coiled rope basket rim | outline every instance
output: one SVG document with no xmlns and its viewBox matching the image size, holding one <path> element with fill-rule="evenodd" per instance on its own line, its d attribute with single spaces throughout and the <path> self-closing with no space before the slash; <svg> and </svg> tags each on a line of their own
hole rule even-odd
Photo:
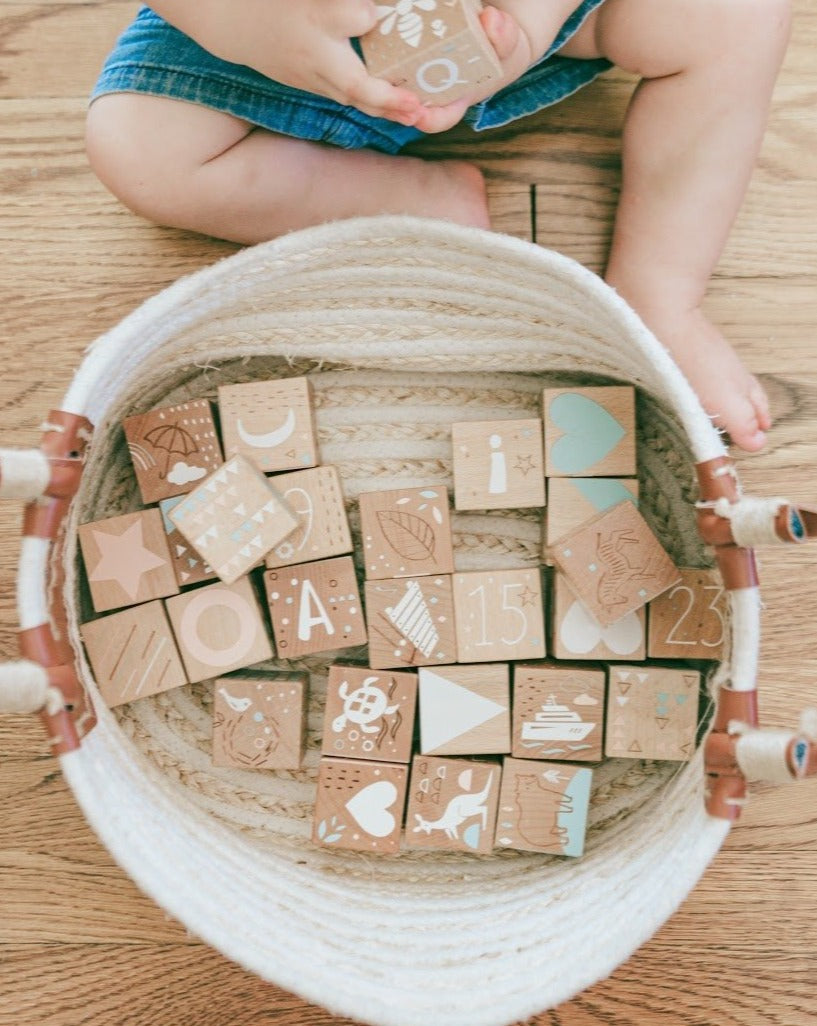
<svg viewBox="0 0 817 1026">
<path fill-rule="evenodd" d="M 264 843 L 208 811 L 208 798 L 193 802 L 179 779 L 141 751 L 138 741 L 100 701 L 79 640 L 76 533 L 94 481 L 96 509 L 104 502 L 104 450 L 135 393 L 158 404 L 164 381 L 183 382 L 190 366 L 205 375 L 223 358 L 240 362 L 273 355 L 282 362 L 373 381 L 455 381 L 458 374 L 490 375 L 501 389 L 506 375 L 588 372 L 635 383 L 688 441 L 689 465 L 723 457 L 722 441 L 675 364 L 630 308 L 596 276 L 568 258 L 510 237 L 413 218 L 384 217 L 333 223 L 248 249 L 178 282 L 147 302 L 94 344 L 72 381 L 62 409 L 88 418 L 96 428 L 82 485 L 68 517 L 61 556 L 71 640 L 85 685 L 94 696 L 99 723 L 73 752 L 61 756 L 62 768 L 84 813 L 114 857 L 145 892 L 196 935 L 243 967 L 332 1011 L 381 1026 L 502 1026 L 554 1006 L 610 973 L 656 930 L 682 902 L 724 840 L 730 824 L 704 811 L 702 753 L 664 780 L 659 791 L 628 815 L 611 815 L 580 861 L 540 857 L 380 860 L 318 851 L 311 857 L 292 844 Z M 717 682 L 754 680 L 758 642 L 753 610 L 732 609 L 734 645 L 717 672 Z M 21 571 L 21 594 L 42 587 L 55 570 L 46 564 Z"/>
</svg>

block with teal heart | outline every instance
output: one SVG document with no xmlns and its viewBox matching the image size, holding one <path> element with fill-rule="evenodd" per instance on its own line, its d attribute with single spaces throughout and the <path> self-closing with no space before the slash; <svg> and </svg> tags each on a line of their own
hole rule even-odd
<svg viewBox="0 0 817 1026">
<path fill-rule="evenodd" d="M 568 388 L 544 389 L 543 408 L 546 476 L 553 477 L 635 476 L 636 471 L 635 394 L 633 386 L 610 385 Z"/>
</svg>

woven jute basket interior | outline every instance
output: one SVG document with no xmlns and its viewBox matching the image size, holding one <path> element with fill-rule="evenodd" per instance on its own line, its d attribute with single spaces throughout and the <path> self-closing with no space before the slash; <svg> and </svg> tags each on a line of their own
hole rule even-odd
<svg viewBox="0 0 817 1026">
<path fill-rule="evenodd" d="M 500 1023 L 534 1012 L 608 972 L 676 907 L 719 843 L 710 839 L 696 855 L 694 836 L 683 855 L 683 837 L 703 822 L 700 756 L 686 764 L 609 759 L 595 768 L 585 856 L 578 860 L 505 850 L 486 856 L 406 850 L 387 858 L 315 847 L 309 840 L 323 720 L 327 667 L 339 654 L 325 653 L 288 664 L 310 672 L 307 755 L 301 771 L 248 771 L 211 765 L 213 682 L 189 685 L 109 711 L 102 706 L 87 664 L 82 664 L 101 722 L 88 738 L 105 798 L 82 799 L 91 820 L 139 883 L 197 933 L 255 971 L 336 1010 L 376 1023 Z M 127 415 L 195 398 L 214 398 L 219 384 L 307 374 L 312 382 L 321 461 L 340 470 L 362 581 L 357 495 L 371 489 L 427 485 L 452 486 L 451 423 L 539 415 L 543 386 L 621 381 L 637 385 L 637 452 L 641 510 L 675 563 L 688 567 L 708 564 L 694 524 L 694 454 L 688 428 L 698 414 L 680 416 L 673 395 L 680 378 L 669 376 L 645 330 L 610 290 L 571 262 L 513 240 L 401 218 L 326 227 L 243 253 L 169 290 L 97 343 L 75 387 L 97 429 L 64 548 L 75 646 L 78 624 L 94 616 L 74 537 L 80 523 L 142 508 L 120 420 Z M 541 510 L 451 512 L 457 570 L 535 567 L 541 563 Z M 607 917 L 613 938 L 606 947 L 577 916 L 585 903 L 590 917 Z M 151 867 L 149 851 L 165 847 L 188 865 Z M 210 893 L 198 906 L 182 877 L 192 873 Z M 311 942 L 315 969 L 299 975 L 296 961 Z M 614 937 L 624 911 L 636 921 L 625 937 Z M 128 805 L 141 833 L 124 839 Z M 110 824 L 117 791 L 123 807 L 119 827 Z M 343 651 L 342 659 L 366 661 L 363 649 Z M 263 951 L 264 919 L 272 939 Z"/>
</svg>

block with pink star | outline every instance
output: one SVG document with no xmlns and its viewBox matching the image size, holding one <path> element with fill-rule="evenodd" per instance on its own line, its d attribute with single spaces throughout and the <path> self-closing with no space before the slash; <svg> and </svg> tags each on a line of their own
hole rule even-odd
<svg viewBox="0 0 817 1026">
<path fill-rule="evenodd" d="M 134 605 L 177 594 L 179 590 L 160 510 L 156 508 L 113 517 L 80 526 L 78 534 L 94 609 L 99 612 Z"/>
</svg>

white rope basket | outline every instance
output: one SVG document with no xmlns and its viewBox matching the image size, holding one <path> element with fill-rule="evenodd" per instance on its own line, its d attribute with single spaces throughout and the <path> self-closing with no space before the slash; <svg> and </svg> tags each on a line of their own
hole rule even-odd
<svg viewBox="0 0 817 1026">
<path fill-rule="evenodd" d="M 677 563 L 697 566 L 706 555 L 695 529 L 694 464 L 723 456 L 722 442 L 674 363 L 629 308 L 594 275 L 564 257 L 508 237 L 411 218 L 348 221 L 304 231 L 243 252 L 180 282 L 151 300 L 94 344 L 74 379 L 62 408 L 97 425 L 81 485 L 67 520 L 62 556 L 71 643 L 100 720 L 78 749 L 61 757 L 63 769 L 85 814 L 111 852 L 142 889 L 199 937 L 251 971 L 333 1011 L 381 1026 L 501 1026 L 554 1006 L 611 972 L 657 929 L 685 898 L 724 839 L 729 823 L 705 813 L 702 754 L 685 765 L 609 759 L 596 771 L 585 857 L 578 860 L 504 851 L 488 856 L 407 852 L 381 858 L 316 848 L 309 842 L 327 655 L 298 663 L 311 671 L 310 744 L 304 770 L 297 773 L 256 773 L 212 767 L 210 756 L 211 693 L 207 681 L 109 711 L 100 699 L 79 640 L 78 624 L 92 612 L 77 570 L 77 524 L 140 507 L 119 422 L 130 413 L 215 392 L 218 383 L 307 372 L 313 381 L 322 462 L 338 465 L 351 511 L 360 490 L 450 482 L 450 422 L 535 414 L 542 384 L 599 375 L 639 385 L 639 459 L 644 513 Z M 539 526 L 533 511 L 453 515 L 457 570 L 538 564 Z M 732 592 L 732 645 L 716 677 L 738 689 L 754 687 L 758 645 L 756 589 Z M 52 567 L 34 552 L 20 569 L 22 627 L 35 623 Z"/>
</svg>

